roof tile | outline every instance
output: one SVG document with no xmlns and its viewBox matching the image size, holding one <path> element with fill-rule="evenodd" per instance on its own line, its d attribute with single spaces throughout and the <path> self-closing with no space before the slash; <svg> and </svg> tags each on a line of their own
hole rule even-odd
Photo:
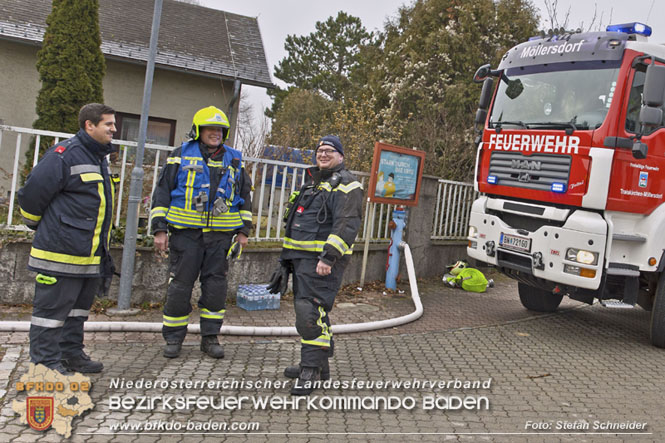
<svg viewBox="0 0 665 443">
<path fill-rule="evenodd" d="M 259 86 L 270 87 L 272 83 L 257 19 L 172 0 L 164 0 L 161 19 L 156 63 L 178 68 L 231 78 L 237 78 L 245 83 Z M 154 3 L 149 1 L 127 0 L 99 0 L 99 18 L 103 53 L 108 56 L 147 61 Z M 39 43 L 43 40 L 46 19 L 51 9 L 51 0 L 0 0 L 0 37 Z"/>
</svg>

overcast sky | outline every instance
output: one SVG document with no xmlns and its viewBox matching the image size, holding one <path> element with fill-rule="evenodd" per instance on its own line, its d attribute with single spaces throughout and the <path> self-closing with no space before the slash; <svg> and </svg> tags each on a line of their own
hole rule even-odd
<svg viewBox="0 0 665 443">
<path fill-rule="evenodd" d="M 286 54 L 284 47 L 285 37 L 290 34 L 304 35 L 314 32 L 316 21 L 325 21 L 328 17 L 337 15 L 338 11 L 342 10 L 361 19 L 364 26 L 370 31 L 383 29 L 383 25 L 388 18 L 394 16 L 401 5 L 410 4 L 411 0 L 262 0 L 223 1 L 219 0 L 200 0 L 200 5 L 252 17 L 257 17 L 263 40 L 269 66 L 272 74 L 275 66 Z M 665 43 L 665 23 L 662 19 L 665 15 L 665 0 L 558 0 L 558 17 L 563 18 L 566 11 L 570 8 L 569 29 L 578 28 L 583 22 L 585 30 L 589 27 L 596 7 L 596 25 L 602 19 L 602 24 L 618 23 L 641 21 L 653 27 L 653 34 L 649 41 L 657 43 Z M 243 91 L 248 91 L 256 112 L 270 105 L 270 99 L 263 88 L 243 86 Z M 532 1 L 541 12 L 541 22 L 544 27 L 549 27 L 549 21 L 545 20 L 548 16 L 544 0 Z M 273 82 L 283 86 L 280 81 L 273 76 Z M 660 17 L 661 23 L 656 22 Z"/>
</svg>

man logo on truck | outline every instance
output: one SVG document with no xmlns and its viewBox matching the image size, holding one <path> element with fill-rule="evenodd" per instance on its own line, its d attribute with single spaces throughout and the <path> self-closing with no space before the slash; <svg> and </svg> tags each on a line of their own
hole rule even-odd
<svg viewBox="0 0 665 443">
<path fill-rule="evenodd" d="M 542 161 L 517 160 L 511 160 L 511 167 L 514 169 L 519 169 L 536 170 L 538 171 L 541 170 Z"/>
</svg>

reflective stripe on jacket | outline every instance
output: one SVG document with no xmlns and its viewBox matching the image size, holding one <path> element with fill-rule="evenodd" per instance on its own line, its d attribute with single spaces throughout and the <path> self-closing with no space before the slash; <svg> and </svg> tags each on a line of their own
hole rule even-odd
<svg viewBox="0 0 665 443">
<path fill-rule="evenodd" d="M 52 275 L 96 276 L 109 274 L 110 265 L 109 245 L 114 201 L 114 188 L 105 156 L 112 151 L 111 145 L 101 145 L 81 129 L 77 135 L 50 148 L 28 176 L 24 185 L 18 192 L 20 210 L 26 224 L 36 230 L 28 263 L 28 269 Z"/>
<path fill-rule="evenodd" d="M 330 265 L 343 256 L 352 254 L 352 248 L 361 223 L 363 192 L 362 186 L 351 173 L 341 165 L 332 170 L 322 171 L 316 167 L 307 169 L 307 178 L 289 212 L 283 246 L 282 257 L 287 258 L 307 257 L 316 254 L 322 260 Z M 331 186 L 330 181 L 334 173 L 340 174 L 341 180 L 337 186 Z"/>
<path fill-rule="evenodd" d="M 166 223 L 176 228 L 191 228 L 221 231 L 249 231 L 252 222 L 249 192 L 251 185 L 242 168 L 242 157 L 239 151 L 224 145 L 222 150 L 206 161 L 203 156 L 198 141 L 190 141 L 185 143 L 168 157 L 153 197 L 153 207 L 151 212 L 153 231 L 158 232 L 166 229 Z M 215 200 L 222 209 L 215 211 Z M 204 197 L 197 206 L 197 196 Z"/>
</svg>

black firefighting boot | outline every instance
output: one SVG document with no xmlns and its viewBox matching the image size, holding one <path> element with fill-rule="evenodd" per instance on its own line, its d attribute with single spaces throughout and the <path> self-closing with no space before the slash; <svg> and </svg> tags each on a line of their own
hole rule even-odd
<svg viewBox="0 0 665 443">
<path fill-rule="evenodd" d="M 298 378 L 301 370 L 301 364 L 287 367 L 284 371 L 284 375 L 288 378 L 294 379 Z M 323 362 L 320 373 L 320 380 L 330 380 L 330 371 L 328 359 L 326 358 Z"/>
<path fill-rule="evenodd" d="M 311 394 L 320 380 L 320 369 L 316 367 L 303 367 L 291 390 L 291 395 L 302 396 Z"/>
<path fill-rule="evenodd" d="M 82 352 L 80 356 L 76 357 L 72 357 L 66 358 L 61 360 L 62 365 L 66 370 L 74 372 L 85 373 L 98 373 L 102 371 L 104 366 L 101 362 L 92 360 L 85 352 Z"/>
<path fill-rule="evenodd" d="M 50 369 L 59 372 L 61 375 L 68 376 L 74 375 L 74 373 L 70 371 L 66 368 L 64 366 L 62 363 L 58 363 L 53 366 L 48 368 Z"/>
<path fill-rule="evenodd" d="M 175 358 L 179 356 L 181 351 L 182 346 L 182 342 L 167 342 L 163 349 L 163 356 L 167 358 Z"/>
<path fill-rule="evenodd" d="M 209 356 L 213 358 L 219 359 L 224 357 L 224 352 L 223 348 L 218 341 L 217 336 L 214 335 L 210 336 L 202 336 L 201 346 L 200 347 L 201 351 L 205 353 Z"/>
</svg>

